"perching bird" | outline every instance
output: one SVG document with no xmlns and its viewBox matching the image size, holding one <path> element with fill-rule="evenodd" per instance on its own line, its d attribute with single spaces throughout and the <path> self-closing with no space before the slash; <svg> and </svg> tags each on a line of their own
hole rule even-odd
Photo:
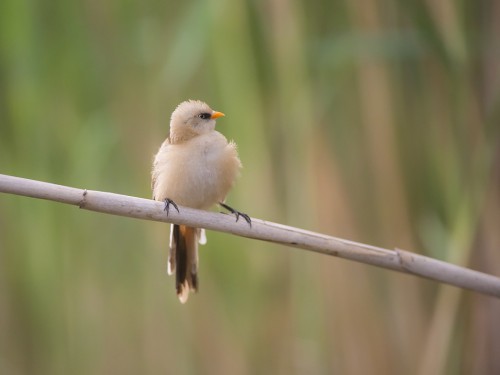
<svg viewBox="0 0 500 375">
<path fill-rule="evenodd" d="M 212 109 L 205 102 L 190 100 L 180 103 L 172 114 L 170 124 L 170 135 L 163 143 L 154 159 L 152 174 L 153 199 L 164 202 L 167 216 L 171 205 L 178 211 L 177 204 L 198 209 L 208 209 L 215 204 L 219 204 L 236 215 L 236 220 L 241 216 L 251 225 L 250 219 L 247 215 L 233 209 L 223 203 L 239 172 L 241 165 L 234 142 L 230 142 L 220 133 L 215 131 L 216 119 L 225 115 Z M 176 291 L 181 302 L 186 303 L 190 291 L 198 290 L 198 243 L 202 244 L 206 243 L 204 229 L 172 224 L 170 236 L 170 248 L 168 262 L 168 274 L 176 273 Z"/>
</svg>

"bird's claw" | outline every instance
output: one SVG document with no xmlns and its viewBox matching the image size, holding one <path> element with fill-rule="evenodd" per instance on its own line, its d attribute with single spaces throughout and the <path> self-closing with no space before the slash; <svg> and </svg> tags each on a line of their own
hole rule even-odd
<svg viewBox="0 0 500 375">
<path fill-rule="evenodd" d="M 178 213 L 180 213 L 177 205 L 174 201 L 168 198 L 165 198 L 164 203 L 165 203 L 164 210 L 165 211 L 167 212 L 167 217 L 169 214 L 170 205 L 171 205 L 175 208 Z"/>
<path fill-rule="evenodd" d="M 241 215 L 245 220 L 250 226 L 251 227 L 252 225 L 250 216 L 246 214 L 236 210 L 229 206 L 221 202 L 222 203 L 219 203 L 221 206 L 230 212 L 235 215 L 237 223 Z"/>
</svg>

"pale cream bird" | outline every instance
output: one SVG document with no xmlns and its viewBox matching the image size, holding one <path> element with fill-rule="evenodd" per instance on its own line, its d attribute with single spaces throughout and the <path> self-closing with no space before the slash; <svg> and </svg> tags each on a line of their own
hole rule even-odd
<svg viewBox="0 0 500 375">
<path fill-rule="evenodd" d="M 153 199 L 165 202 L 165 210 L 168 214 L 171 205 L 179 212 L 177 205 L 206 210 L 218 203 L 235 215 L 237 221 L 241 215 L 251 225 L 249 216 L 233 209 L 223 203 L 238 176 L 241 166 L 235 143 L 229 142 L 222 134 L 215 130 L 216 119 L 225 115 L 212 109 L 205 102 L 191 100 L 180 103 L 172 114 L 170 122 L 170 135 L 163 143 L 154 159 L 152 173 Z M 202 244 L 206 243 L 204 229 L 172 224 L 170 235 L 170 248 L 168 260 L 168 274 L 176 273 L 176 291 L 181 302 L 186 303 L 190 291 L 198 290 L 198 243 Z"/>
</svg>

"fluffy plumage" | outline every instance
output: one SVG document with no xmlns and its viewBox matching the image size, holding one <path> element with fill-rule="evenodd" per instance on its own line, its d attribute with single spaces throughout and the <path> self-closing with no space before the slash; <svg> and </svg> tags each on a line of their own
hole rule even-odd
<svg viewBox="0 0 500 375">
<path fill-rule="evenodd" d="M 154 159 L 152 174 L 153 199 L 160 201 L 170 199 L 180 205 L 200 209 L 207 209 L 216 204 L 224 201 L 227 194 L 233 185 L 241 167 L 235 144 L 229 141 L 220 133 L 215 131 L 216 119 L 224 115 L 211 109 L 205 102 L 190 100 L 179 104 L 171 116 L 169 137 L 163 143 Z M 196 291 L 198 287 L 198 243 L 207 242 L 202 229 L 178 225 L 172 225 L 168 266 L 169 274 L 176 272 L 176 288 L 179 299 L 182 303 L 186 302 L 190 291 Z"/>
</svg>

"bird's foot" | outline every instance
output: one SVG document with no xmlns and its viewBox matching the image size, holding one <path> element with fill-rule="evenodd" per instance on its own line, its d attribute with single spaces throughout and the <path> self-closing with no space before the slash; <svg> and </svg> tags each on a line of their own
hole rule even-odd
<svg viewBox="0 0 500 375">
<path fill-rule="evenodd" d="M 179 210 L 177 204 L 172 200 L 168 198 L 165 198 L 164 203 L 165 203 L 164 210 L 165 211 L 167 212 L 167 216 L 169 215 L 170 205 L 172 205 L 176 210 L 179 214 Z"/>
<path fill-rule="evenodd" d="M 247 214 L 241 212 L 236 210 L 229 206 L 221 202 L 219 204 L 224 208 L 236 216 L 236 221 L 238 221 L 240 216 L 244 218 L 246 222 L 250 225 L 250 228 L 252 226 L 251 219 Z"/>
</svg>

